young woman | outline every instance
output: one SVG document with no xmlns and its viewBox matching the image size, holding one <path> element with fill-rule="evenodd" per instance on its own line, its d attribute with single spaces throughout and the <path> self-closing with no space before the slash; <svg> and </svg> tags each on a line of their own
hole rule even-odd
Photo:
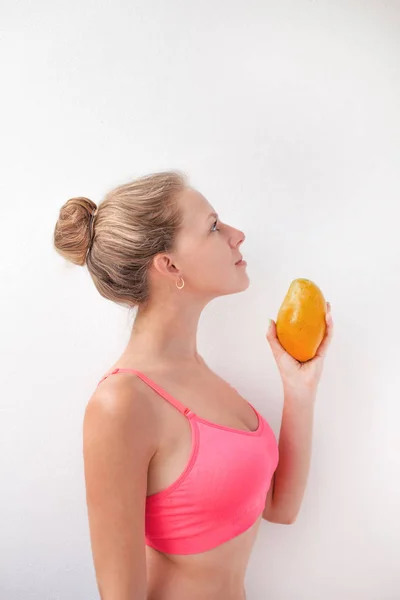
<svg viewBox="0 0 400 600">
<path fill-rule="evenodd" d="M 322 363 L 332 332 L 332 323 L 316 357 L 302 366 L 284 351 L 277 339 L 273 320 L 267 337 L 282 376 L 285 398 L 279 445 L 266 419 L 228 383 L 212 371 L 198 352 L 196 338 L 201 311 L 213 298 L 246 290 L 250 283 L 240 249 L 245 237 L 241 231 L 221 221 L 205 197 L 187 184 L 186 176 L 178 172 L 162 172 L 145 176 L 110 191 L 98 208 L 86 197 L 71 198 L 61 209 L 53 237 L 57 252 L 76 264 L 86 265 L 100 295 L 126 307 L 138 308 L 128 345 L 100 381 L 86 407 L 83 426 L 83 447 L 88 517 L 96 578 L 102 600 L 245 600 L 244 580 L 246 569 L 262 518 L 275 523 L 292 523 L 297 515 L 305 489 L 310 459 L 313 409 Z"/>
</svg>

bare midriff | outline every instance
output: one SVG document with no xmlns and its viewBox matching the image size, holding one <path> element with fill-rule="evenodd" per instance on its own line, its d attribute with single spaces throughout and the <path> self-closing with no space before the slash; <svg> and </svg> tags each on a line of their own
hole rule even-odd
<svg viewBox="0 0 400 600">
<path fill-rule="evenodd" d="M 162 553 L 146 545 L 148 593 L 147 600 L 246 600 L 244 585 L 245 573 L 262 517 L 261 517 L 245 532 L 214 549 L 199 554 L 185 555 L 172 555 Z"/>
</svg>

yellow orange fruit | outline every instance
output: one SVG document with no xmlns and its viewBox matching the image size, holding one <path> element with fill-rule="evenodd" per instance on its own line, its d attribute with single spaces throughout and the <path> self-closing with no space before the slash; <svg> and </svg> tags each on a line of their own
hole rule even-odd
<svg viewBox="0 0 400 600">
<path fill-rule="evenodd" d="M 293 280 L 279 310 L 276 322 L 276 331 L 279 342 L 288 353 L 300 362 L 304 362 L 313 358 L 321 342 L 325 335 L 326 327 L 325 317 L 327 310 L 326 302 L 322 293 L 318 286 L 308 279 L 300 278 Z"/>
</svg>

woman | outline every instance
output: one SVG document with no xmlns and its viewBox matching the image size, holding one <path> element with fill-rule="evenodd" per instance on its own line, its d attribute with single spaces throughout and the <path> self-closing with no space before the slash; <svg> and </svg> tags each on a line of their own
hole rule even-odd
<svg viewBox="0 0 400 600">
<path fill-rule="evenodd" d="M 267 336 L 284 383 L 285 399 L 279 447 L 267 420 L 209 367 L 198 352 L 196 338 L 200 313 L 213 298 L 246 290 L 250 283 L 240 249 L 245 237 L 242 232 L 219 220 L 211 204 L 178 172 L 164 172 L 148 175 L 110 191 L 98 208 L 89 198 L 71 198 L 61 209 L 54 235 L 56 251 L 76 264 L 86 265 L 100 295 L 126 307 L 137 307 L 137 314 L 126 349 L 101 379 L 86 407 L 83 426 L 83 446 L 87 505 L 92 550 L 97 582 L 102 600 L 245 600 L 244 580 L 247 565 L 262 518 L 275 523 L 292 523 L 299 509 L 306 483 L 310 457 L 313 406 L 324 355 L 333 330 L 331 325 L 316 357 L 303 366 L 287 354 L 277 341 L 274 321 Z"/>
</svg>

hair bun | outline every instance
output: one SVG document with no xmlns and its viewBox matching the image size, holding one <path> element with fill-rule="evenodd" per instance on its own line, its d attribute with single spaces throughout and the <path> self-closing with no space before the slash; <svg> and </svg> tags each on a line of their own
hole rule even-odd
<svg viewBox="0 0 400 600">
<path fill-rule="evenodd" d="M 58 253 L 68 260 L 75 264 L 82 266 L 86 263 L 86 256 L 92 241 L 93 219 L 97 212 L 98 207 L 94 202 L 85 197 L 75 197 L 70 199 L 61 207 L 56 225 L 54 231 L 54 246 Z"/>
</svg>

